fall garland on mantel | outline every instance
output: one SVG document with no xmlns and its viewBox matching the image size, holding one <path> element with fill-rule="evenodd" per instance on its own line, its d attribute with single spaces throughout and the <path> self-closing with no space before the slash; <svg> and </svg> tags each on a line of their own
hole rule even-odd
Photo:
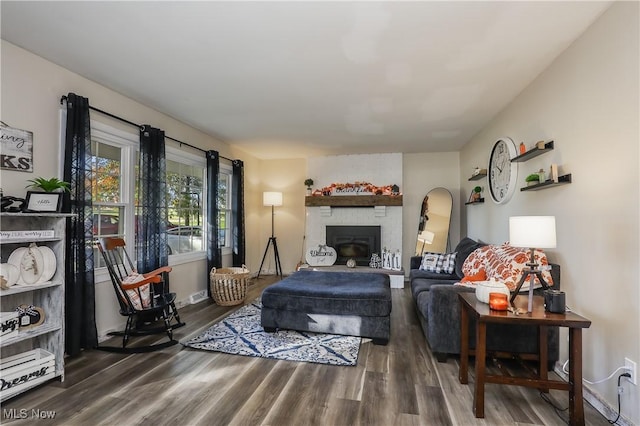
<svg viewBox="0 0 640 426">
<path fill-rule="evenodd" d="M 399 187 L 395 184 L 383 186 L 376 186 L 368 182 L 361 182 L 357 181 L 353 183 L 333 183 L 330 185 L 313 191 L 312 196 L 328 196 L 351 195 L 382 195 L 395 196 L 402 195 L 399 191 Z"/>
</svg>

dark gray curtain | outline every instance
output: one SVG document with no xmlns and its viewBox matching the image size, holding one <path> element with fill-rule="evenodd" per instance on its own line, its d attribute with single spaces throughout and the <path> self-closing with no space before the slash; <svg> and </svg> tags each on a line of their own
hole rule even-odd
<svg viewBox="0 0 640 426">
<path fill-rule="evenodd" d="M 219 225 L 218 218 L 219 214 L 218 203 L 219 194 L 218 187 L 220 165 L 219 160 L 219 152 L 211 150 L 206 152 L 207 176 L 207 189 L 208 193 L 206 211 L 208 227 L 207 238 L 207 271 L 210 271 L 214 267 L 218 268 L 222 266 L 222 260 L 221 249 L 219 245 Z M 210 295 L 210 286 L 207 286 L 209 295 Z"/>
<path fill-rule="evenodd" d="M 246 263 L 245 258 L 245 233 L 244 210 L 244 168 L 242 160 L 235 160 L 232 162 L 233 174 L 233 179 L 232 186 L 233 190 L 232 199 L 233 233 L 233 265 L 239 267 Z"/>
<path fill-rule="evenodd" d="M 63 180 L 70 183 L 71 191 L 63 196 L 63 212 L 73 213 L 74 217 L 67 219 L 65 249 L 66 254 L 65 265 L 66 284 L 65 289 L 65 328 L 66 332 L 65 347 L 67 355 L 76 356 L 83 350 L 97 347 L 97 332 L 95 320 L 95 298 L 93 248 L 93 232 L 91 146 L 89 106 L 88 99 L 69 92 L 66 103 L 67 107 Z"/>
<path fill-rule="evenodd" d="M 168 219 L 166 178 L 165 139 L 164 131 L 144 124 L 140 131 L 140 148 L 138 176 L 138 202 L 136 208 L 136 258 L 138 272 L 143 273 L 168 265 L 168 255 L 166 227 Z M 166 278 L 164 291 L 169 289 L 168 277 Z"/>
</svg>

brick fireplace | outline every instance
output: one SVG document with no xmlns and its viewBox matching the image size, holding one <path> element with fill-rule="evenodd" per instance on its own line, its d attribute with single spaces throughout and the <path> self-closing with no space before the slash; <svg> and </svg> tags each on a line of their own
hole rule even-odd
<svg viewBox="0 0 640 426">
<path fill-rule="evenodd" d="M 360 226 L 379 227 L 380 231 L 380 249 L 386 248 L 393 251 L 402 250 L 402 206 L 382 206 L 332 207 L 306 207 L 306 249 L 312 248 L 327 243 L 326 227 Z M 402 154 L 388 154 L 349 155 L 337 156 L 316 157 L 308 159 L 308 176 L 314 180 L 314 187 L 319 188 L 338 182 L 342 183 L 364 181 L 379 186 L 397 184 L 402 192 Z M 359 264 L 368 264 L 368 260 L 364 263 L 364 255 Z"/>
</svg>

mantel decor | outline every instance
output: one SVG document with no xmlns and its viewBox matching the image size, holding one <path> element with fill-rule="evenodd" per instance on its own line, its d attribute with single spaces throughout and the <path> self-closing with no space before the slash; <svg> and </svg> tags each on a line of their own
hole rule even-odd
<svg viewBox="0 0 640 426">
<path fill-rule="evenodd" d="M 393 184 L 379 187 L 367 182 L 361 182 L 357 181 L 353 183 L 333 183 L 313 192 L 312 196 L 352 196 L 356 195 L 363 196 L 379 195 L 390 196 L 396 196 L 401 195 L 398 185 Z"/>
</svg>

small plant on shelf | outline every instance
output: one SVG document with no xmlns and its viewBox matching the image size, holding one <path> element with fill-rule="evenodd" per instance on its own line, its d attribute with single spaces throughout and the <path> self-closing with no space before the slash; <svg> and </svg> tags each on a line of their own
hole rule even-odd
<svg viewBox="0 0 640 426">
<path fill-rule="evenodd" d="M 479 201 L 481 197 L 481 193 L 482 189 L 480 186 L 477 186 L 473 188 L 472 199 L 474 201 Z"/>
<path fill-rule="evenodd" d="M 539 184 L 540 181 L 539 180 L 540 178 L 538 173 L 534 173 L 536 174 L 531 174 L 526 177 L 525 180 L 528 186 L 531 186 Z"/>
<path fill-rule="evenodd" d="M 314 183 L 313 179 L 308 178 L 306 179 L 305 179 L 304 183 L 307 188 L 307 189 L 311 189 L 311 188 Z"/>
<path fill-rule="evenodd" d="M 55 177 L 47 179 L 39 177 L 28 181 L 31 184 L 26 186 L 26 188 L 33 188 L 40 189 L 45 192 L 55 192 L 59 190 L 70 192 L 70 183 L 62 181 Z"/>
<path fill-rule="evenodd" d="M 311 195 L 312 193 L 312 186 L 314 183 L 313 179 L 309 178 L 307 178 L 306 180 L 305 178 L 304 184 L 307 188 L 307 195 Z"/>
</svg>

